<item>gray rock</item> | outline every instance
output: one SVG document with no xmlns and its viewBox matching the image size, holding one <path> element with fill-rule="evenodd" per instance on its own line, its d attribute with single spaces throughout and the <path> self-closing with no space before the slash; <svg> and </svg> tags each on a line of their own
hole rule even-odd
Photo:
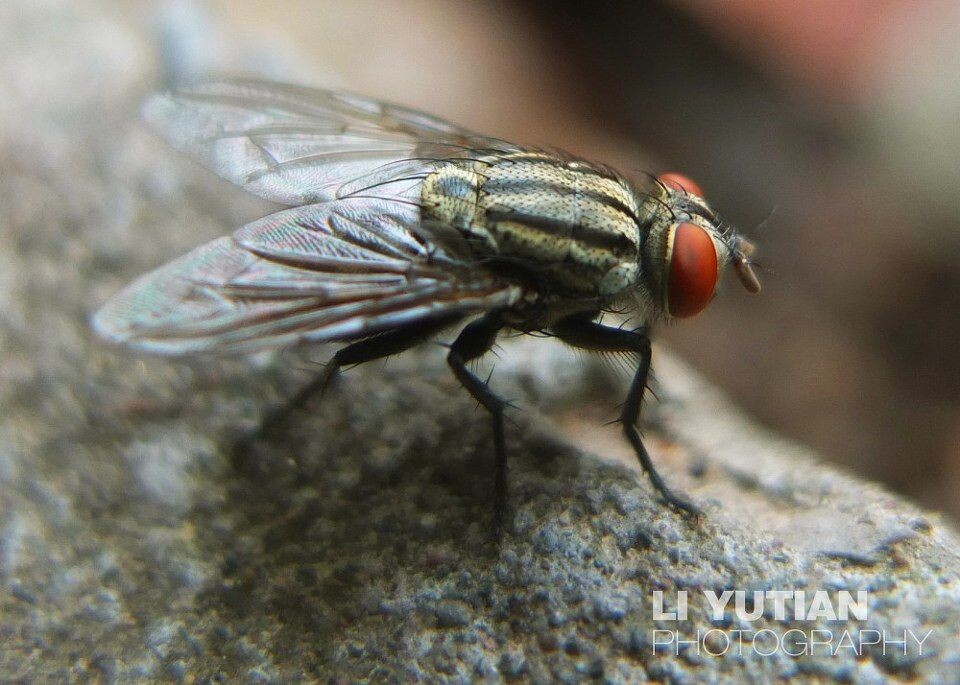
<svg viewBox="0 0 960 685">
<path fill-rule="evenodd" d="M 757 427 L 664 350 L 655 350 L 660 402 L 646 407 L 646 439 L 666 478 L 705 506 L 706 516 L 692 520 L 664 506 L 634 467 L 615 430 L 598 428 L 622 397 L 626 378 L 540 339 L 506 343 L 493 380 L 499 391 L 522 402 L 510 432 L 512 529 L 499 546 L 489 543 L 492 457 L 488 422 L 448 375 L 437 346 L 347 373 L 349 380 L 300 413 L 278 434 L 230 457 L 233 441 L 310 377 L 309 358 L 281 355 L 187 363 L 131 357 L 91 339 L 86 316 L 127 279 L 269 210 L 168 151 L 138 124 L 134 111 L 143 94 L 166 78 L 149 24 L 104 2 L 31 4 L 24 0 L 0 8 L 0 71 L 7 82 L 0 110 L 0 680 L 151 679 L 281 682 L 313 679 L 581 681 L 763 681 L 796 675 L 838 681 L 955 680 L 959 663 L 960 591 L 957 536 L 943 521 L 875 487 L 823 465 L 805 450 Z M 753 622 L 728 611 L 713 617 L 703 590 L 867 590 L 870 616 L 864 621 L 778 619 L 769 607 Z M 794 629 L 929 634 L 922 649 L 802 654 L 720 651 L 737 629 L 768 638 Z M 689 593 L 689 620 L 676 622 L 654 618 L 653 592 L 675 607 L 678 590 Z M 698 642 L 654 651 L 659 629 Z"/>
</svg>

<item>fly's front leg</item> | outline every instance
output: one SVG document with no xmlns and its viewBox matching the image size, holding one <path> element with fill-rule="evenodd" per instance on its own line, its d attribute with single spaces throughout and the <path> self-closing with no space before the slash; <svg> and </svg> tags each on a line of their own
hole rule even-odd
<svg viewBox="0 0 960 685">
<path fill-rule="evenodd" d="M 560 339 L 576 347 L 597 351 L 632 352 L 638 356 L 638 366 L 619 418 L 625 435 L 635 452 L 639 462 L 654 486 L 667 502 L 678 509 L 696 514 L 701 512 L 693 503 L 670 490 L 657 471 L 642 441 L 636 425 L 638 420 L 648 379 L 652 355 L 650 341 L 644 329 L 633 331 L 605 326 L 583 317 L 572 317 L 557 323 L 552 330 Z"/>
<path fill-rule="evenodd" d="M 503 325 L 497 314 L 490 314 L 467 325 L 461 332 L 450 348 L 447 361 L 457 379 L 480 404 L 491 414 L 492 421 L 496 466 L 494 486 L 494 506 L 493 529 L 494 536 L 499 540 L 507 507 L 507 460 L 504 429 L 504 410 L 507 404 L 493 392 L 486 383 L 481 380 L 465 366 L 467 362 L 481 356 L 488 351 L 494 344 L 497 334 Z"/>
</svg>

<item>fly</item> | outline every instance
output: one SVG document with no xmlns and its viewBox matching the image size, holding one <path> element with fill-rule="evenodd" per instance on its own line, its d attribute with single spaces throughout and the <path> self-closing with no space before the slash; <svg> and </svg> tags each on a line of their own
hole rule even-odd
<svg viewBox="0 0 960 685">
<path fill-rule="evenodd" d="M 243 80 L 210 83 L 155 96 L 145 105 L 145 116 L 169 142 L 227 180 L 287 208 L 204 245 L 137 280 L 112 298 L 93 318 L 93 326 L 102 338 L 147 352 L 168 355 L 236 353 L 322 342 L 348 343 L 337 351 L 322 376 L 299 392 L 290 407 L 324 386 L 339 369 L 401 352 L 457 325 L 462 326 L 446 358 L 456 378 L 491 415 L 496 459 L 494 529 L 500 530 L 507 504 L 507 457 L 504 434 L 504 403 L 466 364 L 489 351 L 501 331 L 544 332 L 581 349 L 633 353 L 638 367 L 618 420 L 640 463 L 667 503 L 694 514 L 698 507 L 669 489 L 655 468 L 636 428 L 651 363 L 648 327 L 659 320 L 693 316 L 708 306 L 723 269 L 730 264 L 747 291 L 760 291 L 749 261 L 753 248 L 711 209 L 698 186 L 681 174 L 662 174 L 636 186 L 606 166 L 478 135 L 424 113 L 346 93 Z M 628 311 L 644 323 L 640 329 L 626 330 L 598 323 L 601 313 Z"/>
</svg>

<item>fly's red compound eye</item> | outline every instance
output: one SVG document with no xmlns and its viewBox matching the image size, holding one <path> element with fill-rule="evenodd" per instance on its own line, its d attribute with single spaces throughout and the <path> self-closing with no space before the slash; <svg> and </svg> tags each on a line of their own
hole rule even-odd
<svg viewBox="0 0 960 685">
<path fill-rule="evenodd" d="M 718 279 L 718 257 L 713 240 L 704 229 L 694 223 L 682 223 L 675 226 L 673 231 L 672 248 L 669 255 L 666 304 L 668 313 L 674 317 L 690 317 L 702 311 L 710 302 Z"/>
<path fill-rule="evenodd" d="M 665 186 L 674 190 L 682 191 L 703 198 L 703 192 L 699 185 L 687 177 L 681 174 L 673 172 L 668 172 L 658 175 L 657 180 Z"/>
</svg>

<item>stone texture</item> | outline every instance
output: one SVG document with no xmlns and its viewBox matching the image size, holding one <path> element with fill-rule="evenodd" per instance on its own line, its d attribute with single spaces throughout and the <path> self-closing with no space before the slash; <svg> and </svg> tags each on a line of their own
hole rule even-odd
<svg viewBox="0 0 960 685">
<path fill-rule="evenodd" d="M 135 119 L 141 96 L 167 78 L 151 21 L 102 3 L 23 3 L 0 8 L 0 70 L 6 83 L 0 111 L 0 681 L 106 680 L 353 681 L 584 680 L 761 681 L 792 675 L 838 681 L 955 680 L 960 664 L 960 586 L 957 537 L 938 517 L 820 463 L 805 450 L 757 427 L 664 350 L 655 350 L 659 400 L 646 408 L 646 439 L 666 477 L 706 507 L 698 521 L 665 508 L 632 466 L 615 430 L 599 428 L 625 392 L 626 378 L 616 369 L 539 339 L 507 340 L 496 364 L 495 386 L 522 405 L 510 433 L 513 530 L 499 546 L 489 543 L 491 446 L 487 420 L 448 375 L 438 346 L 356 370 L 271 439 L 232 455 L 232 441 L 309 377 L 311 363 L 329 352 L 185 363 L 132 357 L 92 340 L 85 321 L 90 312 L 127 279 L 268 210 L 162 147 Z M 752 650 L 713 657 L 688 647 L 677 655 L 652 653 L 652 630 L 676 627 L 686 638 L 709 629 L 932 630 L 921 654 L 869 649 L 862 655 L 761 656 Z M 767 615 L 747 625 L 731 614 L 713 621 L 701 593 L 705 589 L 869 590 L 871 615 L 865 623 L 820 620 L 802 625 Z M 654 590 L 690 592 L 690 620 L 677 624 L 653 619 Z"/>
</svg>

